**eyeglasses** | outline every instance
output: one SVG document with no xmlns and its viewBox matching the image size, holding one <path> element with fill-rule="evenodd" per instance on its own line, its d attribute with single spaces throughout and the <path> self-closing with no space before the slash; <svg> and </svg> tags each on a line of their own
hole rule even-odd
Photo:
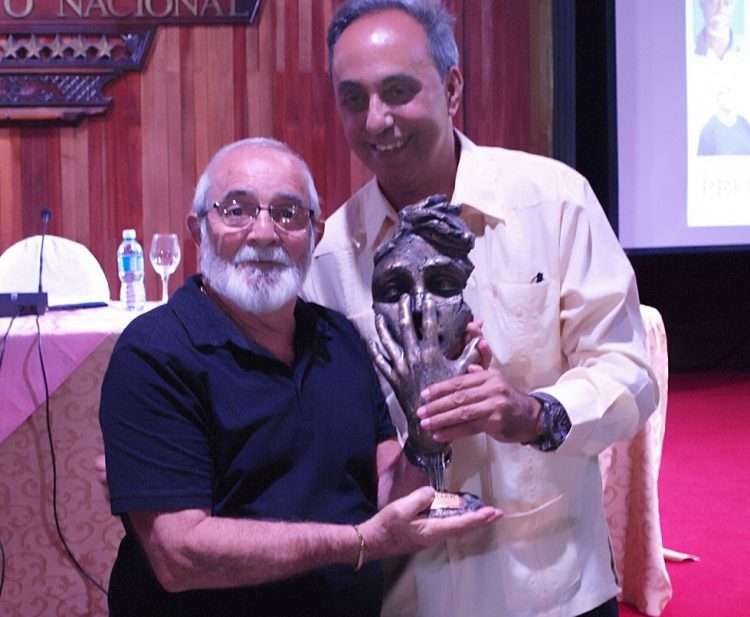
<svg viewBox="0 0 750 617">
<path fill-rule="evenodd" d="M 266 207 L 262 207 L 251 195 L 231 195 L 213 204 L 224 224 L 231 227 L 240 228 L 248 226 L 254 223 L 262 210 L 266 210 L 276 226 L 287 231 L 297 231 L 305 228 L 310 220 L 312 211 L 293 198 L 285 198 L 273 202 Z"/>
</svg>

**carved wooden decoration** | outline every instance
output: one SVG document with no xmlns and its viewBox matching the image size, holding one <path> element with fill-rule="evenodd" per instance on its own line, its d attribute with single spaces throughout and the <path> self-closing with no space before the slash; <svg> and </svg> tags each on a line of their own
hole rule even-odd
<svg viewBox="0 0 750 617">
<path fill-rule="evenodd" d="M 0 121 L 64 120 L 76 121 L 85 116 L 103 113 L 111 104 L 111 99 L 103 91 L 105 86 L 124 72 L 141 70 L 146 60 L 155 29 L 160 24 L 253 24 L 257 17 L 262 0 L 0 0 Z"/>
</svg>

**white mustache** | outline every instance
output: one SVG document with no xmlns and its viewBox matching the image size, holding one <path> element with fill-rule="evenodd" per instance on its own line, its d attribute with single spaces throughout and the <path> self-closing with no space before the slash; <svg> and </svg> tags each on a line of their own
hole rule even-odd
<svg viewBox="0 0 750 617">
<path fill-rule="evenodd" d="M 233 265 L 240 265 L 245 263 L 260 262 L 269 262 L 287 266 L 293 265 L 289 256 L 281 246 L 255 247 L 254 246 L 244 245 L 235 255 L 232 260 Z"/>
</svg>

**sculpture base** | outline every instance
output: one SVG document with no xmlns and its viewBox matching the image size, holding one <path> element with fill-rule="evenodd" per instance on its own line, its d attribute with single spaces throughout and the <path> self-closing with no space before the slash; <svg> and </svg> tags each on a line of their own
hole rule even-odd
<svg viewBox="0 0 750 617">
<path fill-rule="evenodd" d="M 422 516 L 429 518 L 443 518 L 462 514 L 480 509 L 485 505 L 478 496 L 468 493 L 458 493 L 437 491 L 430 507 L 422 513 Z"/>
</svg>

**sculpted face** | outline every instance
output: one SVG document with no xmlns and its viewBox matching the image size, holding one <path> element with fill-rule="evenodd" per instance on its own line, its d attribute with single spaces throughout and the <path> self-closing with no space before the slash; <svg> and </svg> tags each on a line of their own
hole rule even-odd
<svg viewBox="0 0 750 617">
<path fill-rule="evenodd" d="M 374 311 L 384 316 L 389 330 L 398 343 L 402 343 L 399 322 L 399 300 L 405 294 L 409 296 L 412 319 L 417 335 L 421 340 L 424 302 L 427 293 L 432 295 L 436 307 L 440 348 L 448 359 L 456 359 L 463 349 L 465 329 L 472 317 L 471 308 L 464 302 L 462 293 L 473 267 L 466 257 L 452 257 L 442 252 L 416 232 L 396 236 L 390 249 L 376 257 L 372 286 Z"/>
</svg>

